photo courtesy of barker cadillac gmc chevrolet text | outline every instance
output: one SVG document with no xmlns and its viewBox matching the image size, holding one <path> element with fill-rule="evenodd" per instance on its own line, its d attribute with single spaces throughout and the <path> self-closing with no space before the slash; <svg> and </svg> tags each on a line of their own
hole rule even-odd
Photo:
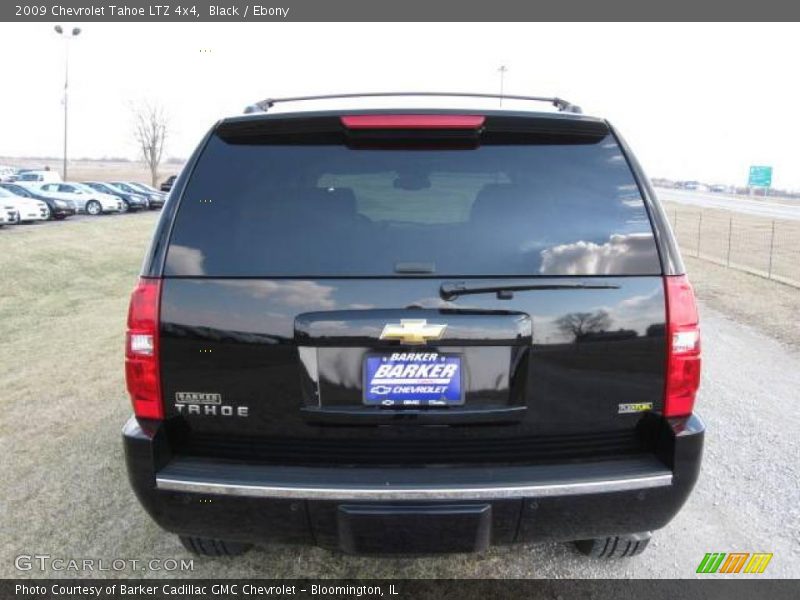
<svg viewBox="0 0 800 600">
<path fill-rule="evenodd" d="M 175 182 L 131 298 L 126 343 L 126 379 L 135 414 L 122 430 L 130 481 L 142 505 L 165 530 L 178 534 L 189 549 L 207 555 L 238 554 L 259 543 L 296 542 L 361 554 L 477 552 L 492 544 L 562 540 L 595 557 L 631 556 L 644 551 L 652 533 L 674 518 L 694 487 L 701 461 L 705 425 L 693 411 L 700 373 L 700 333 L 694 296 L 664 213 L 636 159 L 612 125 L 558 98 L 528 98 L 532 110 L 406 109 L 272 111 L 281 100 L 266 100 L 214 125 Z"/>
</svg>

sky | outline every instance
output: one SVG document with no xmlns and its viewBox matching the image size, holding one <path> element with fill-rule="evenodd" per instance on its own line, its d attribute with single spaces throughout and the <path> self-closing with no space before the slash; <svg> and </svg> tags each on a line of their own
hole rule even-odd
<svg viewBox="0 0 800 600">
<path fill-rule="evenodd" d="M 506 94 L 557 95 L 581 106 L 587 114 L 608 118 L 623 134 L 650 176 L 745 185 L 749 165 L 772 165 L 774 186 L 800 190 L 800 80 L 796 72 L 800 24 L 579 24 L 247 23 L 213 24 L 171 23 L 68 23 L 82 28 L 82 34 L 67 43 L 53 32 L 53 23 L 1 23 L 2 86 L 0 92 L 0 156 L 62 156 L 63 97 L 65 45 L 70 44 L 69 157 L 138 157 L 132 133 L 132 106 L 146 102 L 161 104 L 171 117 L 167 156 L 187 157 L 208 128 L 221 116 L 240 113 L 244 106 L 267 97 L 361 91 L 444 91 L 499 92 L 499 65 L 506 65 L 505 90 Z M 496 102 L 473 101 L 454 105 L 477 109 L 497 106 Z M 404 101 L 403 106 L 443 106 L 436 101 Z M 335 106 L 303 103 L 303 109 Z M 345 106 L 375 106 L 375 102 L 350 103 Z M 507 101 L 506 108 L 522 107 Z"/>
</svg>

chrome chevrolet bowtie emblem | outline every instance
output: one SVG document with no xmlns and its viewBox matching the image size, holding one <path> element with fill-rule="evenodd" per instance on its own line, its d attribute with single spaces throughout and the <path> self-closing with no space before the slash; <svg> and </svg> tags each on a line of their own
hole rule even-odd
<svg viewBox="0 0 800 600">
<path fill-rule="evenodd" d="M 427 341 L 441 339 L 446 329 L 447 325 L 443 324 L 428 324 L 426 319 L 401 319 L 400 324 L 386 324 L 380 336 L 381 340 L 398 340 L 404 344 L 414 345 L 419 344 L 425 344 Z"/>
</svg>

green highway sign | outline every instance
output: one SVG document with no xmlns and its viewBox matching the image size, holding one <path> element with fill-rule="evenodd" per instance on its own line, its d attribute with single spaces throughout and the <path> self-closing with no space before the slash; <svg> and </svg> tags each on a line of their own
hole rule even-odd
<svg viewBox="0 0 800 600">
<path fill-rule="evenodd" d="M 771 186 L 772 178 L 772 166 L 751 166 L 749 172 L 748 186 L 753 187 L 765 187 L 767 188 Z"/>
</svg>

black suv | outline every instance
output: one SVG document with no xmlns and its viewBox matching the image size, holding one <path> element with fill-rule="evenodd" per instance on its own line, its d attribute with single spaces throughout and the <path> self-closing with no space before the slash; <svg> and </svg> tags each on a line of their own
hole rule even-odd
<svg viewBox="0 0 800 600">
<path fill-rule="evenodd" d="M 252 544 L 273 541 L 315 544 L 352 553 L 475 552 L 493 544 L 555 540 L 575 541 L 579 550 L 593 556 L 629 556 L 643 551 L 652 531 L 668 524 L 686 500 L 699 473 L 705 426 L 693 412 L 700 372 L 700 341 L 695 299 L 664 212 L 633 154 L 607 120 L 585 116 L 563 100 L 550 99 L 561 111 L 378 110 L 270 113 L 259 110 L 217 122 L 196 150 L 164 209 L 129 308 L 125 375 L 135 414 L 123 430 L 129 476 L 137 496 L 152 517 L 196 553 L 239 554 Z"/>
<path fill-rule="evenodd" d="M 160 184 L 160 188 L 162 192 L 170 192 L 177 178 L 177 175 L 172 175 L 169 177 Z"/>
</svg>

